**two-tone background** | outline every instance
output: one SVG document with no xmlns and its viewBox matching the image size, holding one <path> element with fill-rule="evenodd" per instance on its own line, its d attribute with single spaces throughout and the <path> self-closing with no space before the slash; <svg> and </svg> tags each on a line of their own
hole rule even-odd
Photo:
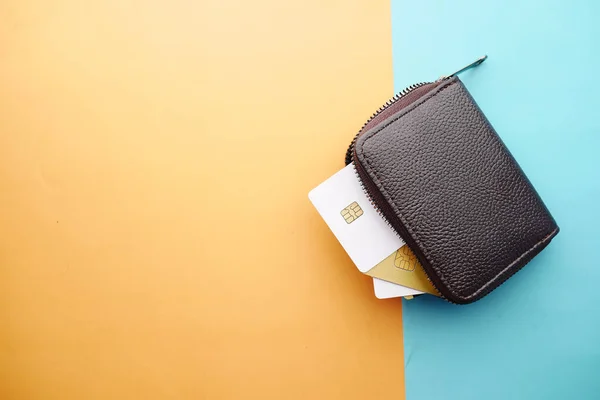
<svg viewBox="0 0 600 400">
<path fill-rule="evenodd" d="M 398 1 L 353 2 L 87 1 L 6 0 L 0 6 L 0 399 L 104 399 L 108 398 L 179 399 L 368 399 L 593 398 L 599 391 L 600 348 L 599 240 L 600 150 L 596 72 L 600 69 L 598 7 L 593 1 L 556 2 Z M 308 202 L 307 191 L 342 167 L 346 145 L 367 117 L 395 91 L 418 81 L 435 79 L 487 53 L 490 59 L 462 78 L 546 202 L 563 230 L 550 247 L 512 280 L 478 304 L 458 308 L 429 297 L 406 302 L 375 300 L 370 277 L 361 276 Z"/>
</svg>

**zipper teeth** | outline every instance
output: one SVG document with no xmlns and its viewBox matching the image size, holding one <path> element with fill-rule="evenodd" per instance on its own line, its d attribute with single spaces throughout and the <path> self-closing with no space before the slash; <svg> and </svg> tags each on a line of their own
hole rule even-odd
<svg viewBox="0 0 600 400">
<path fill-rule="evenodd" d="M 356 176 L 363 191 L 366 195 L 369 201 L 378 214 L 385 222 L 398 237 L 404 242 L 404 240 L 402 237 L 393 226 L 390 221 L 386 218 L 384 214 L 380 208 L 376 203 L 373 198 L 370 192 L 365 186 L 363 182 L 357 169 L 356 165 L 353 165 L 353 169 Z M 439 290 L 429 277 L 427 273 L 424 273 L 425 276 L 429 282 L 436 292 L 439 297 L 450 303 L 453 303 L 447 299 Z"/>
<path fill-rule="evenodd" d="M 366 195 L 369 201 L 378 214 L 392 230 L 398 236 L 404 241 L 400 236 L 391 223 L 385 216 L 381 210 L 372 197 L 370 192 L 365 186 L 361 178 L 355 165 L 353 165 L 353 169 L 356 176 L 358 180 L 362 190 Z"/>
<path fill-rule="evenodd" d="M 433 82 L 420 82 L 409 86 L 397 93 L 391 98 L 386 101 L 381 107 L 370 116 L 352 140 L 347 150 L 345 158 L 345 165 L 349 165 L 352 161 L 352 156 L 354 149 L 355 144 L 358 138 L 366 126 L 376 117 L 392 105 L 405 96 L 410 93 L 414 90 L 422 86 L 432 83 Z"/>
</svg>

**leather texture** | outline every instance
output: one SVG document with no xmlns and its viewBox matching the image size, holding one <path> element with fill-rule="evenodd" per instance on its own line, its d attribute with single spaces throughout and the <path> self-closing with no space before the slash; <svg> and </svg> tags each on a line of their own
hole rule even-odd
<svg viewBox="0 0 600 400">
<path fill-rule="evenodd" d="M 356 157 L 397 218 L 392 224 L 415 253 L 432 281 L 444 297 L 453 302 L 464 304 L 480 299 L 511 276 L 542 250 L 559 231 L 558 226 L 533 187 L 460 80 L 455 77 L 437 87 L 417 101 L 361 135 L 356 143 Z"/>
</svg>

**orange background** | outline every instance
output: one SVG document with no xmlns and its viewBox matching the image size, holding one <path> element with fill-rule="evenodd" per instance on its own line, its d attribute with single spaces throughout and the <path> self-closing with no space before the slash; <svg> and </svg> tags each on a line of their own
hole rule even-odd
<svg viewBox="0 0 600 400">
<path fill-rule="evenodd" d="M 360 275 L 307 199 L 307 192 L 342 166 L 346 145 L 370 113 L 393 93 L 389 1 L 222 2 L 154 1 L 5 0 L 0 6 L 0 355 L 0 399 L 85 399 L 132 398 L 215 399 L 400 398 L 404 396 L 401 301 L 376 301 L 370 278 Z"/>
</svg>

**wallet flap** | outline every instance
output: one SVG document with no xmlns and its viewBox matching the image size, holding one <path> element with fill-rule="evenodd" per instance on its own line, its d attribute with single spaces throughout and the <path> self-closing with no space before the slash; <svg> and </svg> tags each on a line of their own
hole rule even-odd
<svg viewBox="0 0 600 400">
<path fill-rule="evenodd" d="M 414 103 L 388 118 L 359 137 L 356 144 L 356 157 L 397 218 L 392 224 L 415 253 L 433 283 L 445 298 L 456 303 L 468 303 L 483 297 L 517 271 L 545 247 L 558 232 L 557 225 L 533 187 L 464 86 L 456 76 L 440 85 Z"/>
</svg>

